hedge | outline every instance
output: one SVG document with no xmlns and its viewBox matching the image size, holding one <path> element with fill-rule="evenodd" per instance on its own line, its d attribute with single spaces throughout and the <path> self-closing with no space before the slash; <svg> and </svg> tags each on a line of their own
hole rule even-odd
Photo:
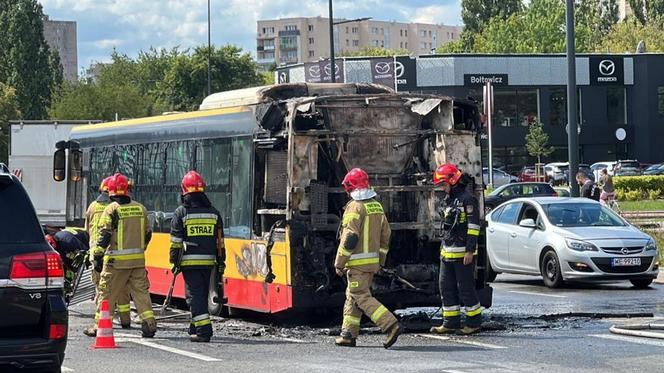
<svg viewBox="0 0 664 373">
<path fill-rule="evenodd" d="M 613 181 L 617 196 L 619 200 L 626 199 L 630 200 L 635 199 L 643 199 L 641 198 L 655 199 L 661 195 L 662 191 L 664 191 L 664 175 L 659 175 L 655 176 L 628 176 L 614 177 Z"/>
</svg>

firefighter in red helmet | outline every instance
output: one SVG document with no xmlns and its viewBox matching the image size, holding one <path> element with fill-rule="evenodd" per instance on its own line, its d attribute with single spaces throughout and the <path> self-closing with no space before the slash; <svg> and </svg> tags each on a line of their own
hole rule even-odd
<svg viewBox="0 0 664 373">
<path fill-rule="evenodd" d="M 219 299 L 223 300 L 223 288 L 220 281 L 225 268 L 225 252 L 222 217 L 218 210 L 211 204 L 205 193 L 206 184 L 202 176 L 197 171 L 189 171 L 183 178 L 181 183 L 182 195 L 182 205 L 175 210 L 171 225 L 171 238 L 170 261 L 174 268 L 173 272 L 181 271 L 184 277 L 187 303 L 189 305 L 192 317 L 189 330 L 191 342 L 209 342 L 213 332 L 208 306 L 208 296 L 212 275 L 219 286 Z M 216 265 L 218 273 L 212 272 Z"/>
<path fill-rule="evenodd" d="M 448 334 L 457 333 L 466 335 L 479 332 L 481 321 L 481 308 L 475 287 L 474 272 L 474 264 L 477 253 L 477 246 L 480 229 L 479 207 L 477 199 L 468 189 L 468 185 L 472 183 L 472 177 L 461 172 L 454 164 L 448 163 L 437 168 L 433 176 L 433 182 L 446 193 L 443 226 L 443 241 L 441 245 L 439 285 L 443 305 L 442 310 L 443 322 L 441 326 L 432 328 L 430 332 L 438 334 Z M 465 305 L 465 325 L 461 329 L 461 304 Z"/>
<path fill-rule="evenodd" d="M 383 344 L 386 349 L 394 344 L 402 332 L 402 328 L 393 314 L 372 296 L 370 289 L 374 276 L 385 263 L 389 248 L 391 230 L 381 204 L 375 200 L 376 194 L 369 186 L 369 178 L 366 172 L 358 168 L 354 168 L 344 177 L 342 184 L 352 200 L 346 205 L 342 223 L 341 238 L 334 265 L 338 276 L 347 276 L 346 300 L 343 312 L 343 321 L 341 335 L 335 342 L 339 346 L 354 347 L 359 333 L 361 317 L 364 313 L 387 334 L 387 341 Z"/>
</svg>

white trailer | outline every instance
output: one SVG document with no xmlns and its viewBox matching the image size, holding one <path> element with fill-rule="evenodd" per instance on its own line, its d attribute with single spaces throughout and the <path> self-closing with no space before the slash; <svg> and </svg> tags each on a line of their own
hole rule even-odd
<svg viewBox="0 0 664 373">
<path fill-rule="evenodd" d="M 42 224 L 63 226 L 66 221 L 65 217 L 66 205 L 66 183 L 58 183 L 53 180 L 53 154 L 56 142 L 69 138 L 69 134 L 72 128 L 78 125 L 96 123 L 100 121 L 10 121 L 10 140 L 9 169 L 18 177 L 29 194 Z"/>
</svg>

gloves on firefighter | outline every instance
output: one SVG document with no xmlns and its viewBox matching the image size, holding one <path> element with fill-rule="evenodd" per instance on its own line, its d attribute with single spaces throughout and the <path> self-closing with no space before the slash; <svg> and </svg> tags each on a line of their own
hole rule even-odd
<svg viewBox="0 0 664 373">
<path fill-rule="evenodd" d="M 217 268 L 220 278 L 221 276 L 222 278 L 225 271 L 225 261 L 223 257 L 219 257 L 219 256 L 216 258 Z"/>
<path fill-rule="evenodd" d="M 93 258 L 93 259 L 94 270 L 97 272 L 102 272 L 103 266 L 103 255 L 95 255 Z"/>
</svg>

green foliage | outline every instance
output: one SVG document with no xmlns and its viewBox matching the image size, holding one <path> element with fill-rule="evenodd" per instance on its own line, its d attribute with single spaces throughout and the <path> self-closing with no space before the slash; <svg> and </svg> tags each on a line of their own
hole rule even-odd
<svg viewBox="0 0 664 373">
<path fill-rule="evenodd" d="M 465 43 L 463 39 L 459 40 L 457 40 L 443 44 L 443 45 L 437 48 L 436 53 L 442 54 L 451 53 L 449 54 L 456 53 L 462 53 L 466 52 L 465 45 Z"/>
<path fill-rule="evenodd" d="M 529 155 L 537 158 L 539 164 L 541 161 L 541 157 L 545 157 L 553 153 L 554 149 L 552 146 L 548 146 L 549 139 L 549 135 L 545 132 L 541 123 L 537 122 L 531 124 L 525 138 L 526 142 L 526 147 Z"/>
<path fill-rule="evenodd" d="M 42 119 L 46 117 L 47 109 L 51 102 L 53 94 L 58 88 L 62 81 L 62 73 L 59 59 L 55 51 L 51 51 L 44 38 L 43 31 L 43 15 L 42 7 L 37 0 L 1 0 L 0 5 L 0 63 L 0 81 L 15 88 L 17 101 L 21 112 L 25 119 Z"/>
<path fill-rule="evenodd" d="M 599 44 L 598 51 L 617 53 L 634 52 L 639 42 L 644 40 L 647 52 L 664 52 L 664 14 L 662 16 L 652 20 L 645 25 L 633 19 L 629 19 L 616 25 Z"/>
<path fill-rule="evenodd" d="M 633 12 L 634 17 L 637 21 L 643 25 L 650 23 L 654 19 L 660 17 L 664 14 L 664 0 L 627 0 Z"/>
<path fill-rule="evenodd" d="M 9 151 L 9 126 L 8 121 L 14 119 L 20 118 L 21 116 L 16 95 L 15 89 L 3 83 L 0 83 L 0 162 L 7 163 L 7 158 Z"/>
<path fill-rule="evenodd" d="M 461 6 L 462 8 L 462 18 L 464 25 L 460 43 L 461 47 L 460 51 L 455 50 L 456 54 L 461 51 L 468 52 L 472 51 L 476 35 L 482 33 L 489 22 L 493 20 L 499 22 L 504 21 L 514 14 L 520 11 L 523 7 L 522 0 L 462 0 Z M 459 48 L 459 45 L 455 45 L 454 48 Z"/>
<path fill-rule="evenodd" d="M 662 190 L 660 189 L 651 189 L 647 191 L 648 199 L 653 200 L 657 200 L 662 194 Z"/>
<path fill-rule="evenodd" d="M 625 201 L 626 199 L 626 190 L 620 189 L 615 189 L 615 195 L 617 200 L 620 201 Z"/>
<path fill-rule="evenodd" d="M 396 50 L 384 48 L 370 46 L 366 46 L 357 51 L 342 51 L 341 56 L 346 57 L 380 57 L 382 56 L 387 57 L 391 57 L 397 55 L 408 55 L 411 53 L 405 49 L 396 49 Z"/>
<path fill-rule="evenodd" d="M 642 192 L 638 190 L 629 190 L 625 192 L 625 196 L 626 200 L 631 201 L 637 201 L 643 199 L 643 192 Z"/>
<path fill-rule="evenodd" d="M 633 201 L 648 198 L 652 200 L 657 199 L 662 195 L 662 190 L 664 190 L 664 175 L 658 175 L 656 176 L 634 176 L 614 177 L 613 180 L 614 186 L 616 190 L 616 197 L 620 200 L 624 200 Z"/>
</svg>

